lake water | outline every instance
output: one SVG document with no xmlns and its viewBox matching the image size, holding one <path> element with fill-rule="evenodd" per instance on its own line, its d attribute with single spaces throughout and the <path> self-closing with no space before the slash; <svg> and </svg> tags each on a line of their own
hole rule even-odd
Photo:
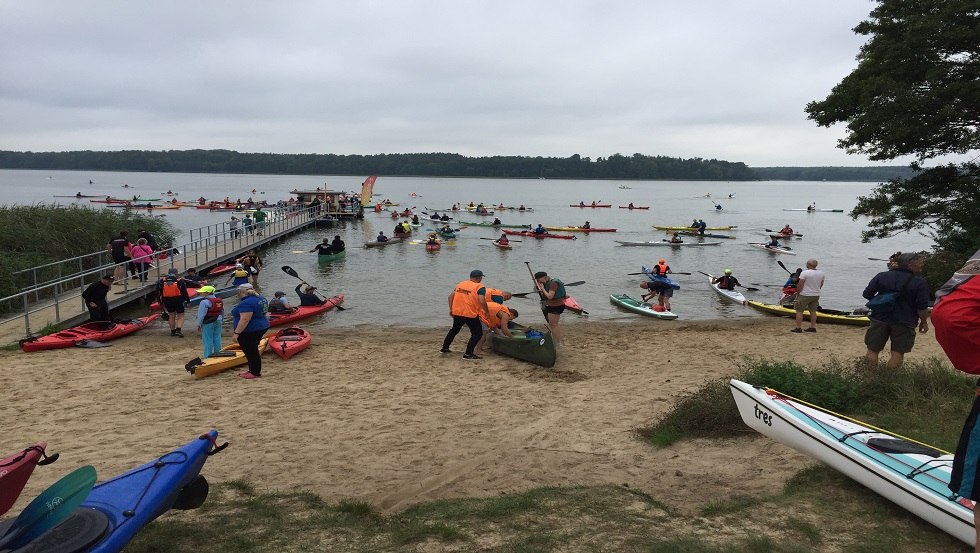
<svg viewBox="0 0 980 553">
<path fill-rule="evenodd" d="M 777 263 L 779 259 L 792 270 L 814 257 L 828 274 L 820 303 L 827 308 L 850 309 L 864 305 L 860 292 L 885 263 L 867 258 L 887 258 L 891 252 L 929 249 L 932 241 L 914 232 L 862 245 L 860 237 L 868 218 L 853 221 L 847 214 L 859 197 L 872 191 L 874 183 L 806 182 L 738 182 L 472 179 L 381 176 L 375 185 L 375 195 L 419 210 L 448 208 L 454 203 L 523 204 L 534 209 L 534 213 L 498 212 L 503 223 L 555 226 L 580 225 L 587 221 L 594 227 L 617 227 L 618 233 L 583 234 L 576 240 L 523 240 L 510 251 L 496 250 L 487 239 L 500 235 L 490 228 L 471 227 L 460 233 L 456 245 L 445 245 L 440 252 L 426 253 L 423 246 L 406 243 L 371 249 L 357 247 L 383 231 L 390 236 L 393 224 L 388 214 L 367 213 L 364 220 L 340 223 L 333 229 L 309 229 L 260 252 L 267 267 L 259 283 L 267 295 L 280 288 L 290 293 L 297 281 L 278 269 L 287 264 L 326 294 L 345 293 L 347 311 L 332 314 L 318 325 L 446 326 L 449 322 L 447 297 L 454 285 L 476 267 L 485 271 L 485 284 L 515 292 L 534 291 L 526 263 L 568 282 L 584 280 L 587 284 L 567 289 L 591 315 L 586 320 L 634 321 L 645 318 L 618 309 L 609 302 L 609 294 L 628 293 L 638 298 L 643 276 L 628 276 L 664 256 L 674 270 L 695 273 L 674 278 L 681 284 L 671 303 L 680 320 L 765 316 L 745 307 L 726 303 L 713 292 L 698 271 L 720 273 L 729 266 L 742 283 L 783 284 L 787 275 Z M 181 200 L 235 198 L 274 201 L 290 198 L 288 190 L 326 187 L 333 190 L 359 190 L 364 177 L 297 176 L 0 170 L 0 196 L 2 204 L 77 203 L 74 199 L 53 196 L 76 194 L 157 197 L 171 189 Z M 657 241 L 668 236 L 651 225 L 688 225 L 693 218 L 702 218 L 711 226 L 738 225 L 737 240 L 721 240 L 718 246 L 679 248 L 617 246 L 616 241 Z M 764 228 L 777 229 L 787 223 L 805 237 L 788 241 L 798 255 L 775 255 L 746 245 L 766 240 Z M 230 214 L 185 208 L 167 212 L 166 218 L 178 228 L 187 229 L 228 220 Z M 320 266 L 315 254 L 296 253 L 338 233 L 349 245 L 346 260 Z M 542 319 L 536 300 L 515 298 L 509 304 L 521 312 L 520 320 L 538 322 Z M 747 298 L 775 303 L 780 288 L 759 286 L 760 292 L 746 292 Z M 787 212 L 784 208 L 804 208 L 814 201 L 818 208 L 843 209 L 845 213 Z M 613 208 L 585 209 L 568 207 L 578 201 L 612 203 Z M 617 209 L 629 203 L 652 207 L 647 212 Z M 576 315 L 566 314 L 562 320 L 576 322 Z M 649 324 L 671 324 L 665 321 L 649 320 Z M 463 221 L 483 218 L 460 216 Z M 101 206 L 78 199 L 79 204 Z"/>
</svg>

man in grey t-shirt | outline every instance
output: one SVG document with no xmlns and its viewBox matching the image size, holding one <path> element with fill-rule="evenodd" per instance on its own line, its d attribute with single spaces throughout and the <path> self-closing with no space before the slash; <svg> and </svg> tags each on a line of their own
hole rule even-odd
<svg viewBox="0 0 980 553">
<path fill-rule="evenodd" d="M 818 263 L 816 259 L 809 259 L 806 263 L 806 270 L 802 271 L 799 278 L 797 297 L 795 302 L 796 318 L 796 325 L 792 332 L 797 333 L 804 332 L 802 328 L 803 312 L 809 309 L 810 325 L 806 332 L 816 332 L 817 311 L 820 293 L 825 281 L 825 272 L 816 268 Z"/>
</svg>

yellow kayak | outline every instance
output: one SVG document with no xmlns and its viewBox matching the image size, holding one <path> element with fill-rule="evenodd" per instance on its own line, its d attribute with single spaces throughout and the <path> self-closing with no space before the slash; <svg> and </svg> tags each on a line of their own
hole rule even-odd
<svg viewBox="0 0 980 553">
<path fill-rule="evenodd" d="M 223 348 L 219 354 L 213 355 L 207 359 L 201 360 L 197 358 L 184 367 L 198 379 L 204 378 L 247 363 L 247 359 L 237 343 L 233 343 Z M 259 349 L 260 353 L 264 353 L 268 344 L 268 338 L 263 338 L 259 344 Z M 193 362 L 198 360 L 198 364 Z"/>
<path fill-rule="evenodd" d="M 867 316 L 851 314 L 846 312 L 828 309 L 817 309 L 817 321 L 823 323 L 840 324 L 864 326 L 870 326 L 870 320 Z M 794 317 L 796 314 L 795 309 L 785 307 L 781 305 L 763 303 L 758 301 L 748 300 L 745 304 L 764 313 L 781 316 Z M 805 321 L 809 321 L 809 313 L 805 311 L 804 316 Z"/>
<path fill-rule="evenodd" d="M 659 226 L 655 225 L 652 227 L 659 230 L 672 231 L 679 231 L 683 230 L 696 232 L 698 228 L 690 226 Z M 733 230 L 737 228 L 737 226 L 709 226 L 704 228 L 707 230 L 724 230 L 728 231 Z"/>
</svg>

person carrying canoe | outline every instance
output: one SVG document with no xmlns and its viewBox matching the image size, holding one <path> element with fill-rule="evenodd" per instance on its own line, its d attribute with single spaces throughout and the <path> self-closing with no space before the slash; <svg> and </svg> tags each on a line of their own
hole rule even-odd
<svg viewBox="0 0 980 553">
<path fill-rule="evenodd" d="M 269 313 L 276 313 L 280 314 L 293 312 L 294 308 L 290 305 L 284 291 L 275 291 L 273 300 L 270 300 L 268 304 L 269 308 Z"/>
<path fill-rule="evenodd" d="M 666 262 L 664 258 L 659 258 L 657 265 L 653 266 L 650 271 L 654 276 L 665 277 L 666 279 L 666 275 L 672 273 L 672 270 Z"/>
<path fill-rule="evenodd" d="M 157 291 L 166 313 L 170 328 L 170 335 L 176 337 L 184 337 L 181 330 L 184 319 L 185 305 L 190 299 L 187 291 L 186 282 L 179 277 L 177 268 L 171 268 L 166 276 L 157 283 Z"/>
<path fill-rule="evenodd" d="M 486 294 L 486 288 L 482 283 L 484 274 L 480 269 L 471 270 L 469 279 L 459 282 L 448 297 L 449 306 L 453 324 L 446 336 L 440 350 L 441 353 L 450 353 L 450 346 L 456 336 L 461 330 L 464 325 L 469 329 L 471 334 L 466 346 L 466 350 L 462 358 L 466 360 L 478 360 L 482 358 L 475 353 L 475 349 L 483 334 L 481 322 L 481 316 L 485 318 L 489 317 Z"/>
<path fill-rule="evenodd" d="M 551 328 L 556 347 L 561 344 L 560 320 L 560 316 L 565 309 L 565 305 L 564 301 L 567 295 L 563 282 L 556 278 L 549 278 L 548 274 L 542 270 L 534 274 L 534 278 L 538 292 L 543 302 L 542 310 L 544 314 L 549 327 Z"/>
<path fill-rule="evenodd" d="M 198 288 L 198 294 L 204 298 L 199 303 L 196 321 L 196 326 L 201 335 L 203 350 L 202 359 L 206 359 L 214 353 L 221 350 L 221 327 L 223 319 L 223 301 L 215 295 L 215 287 L 208 285 Z"/>
<path fill-rule="evenodd" d="M 732 269 L 726 268 L 724 271 L 724 275 L 720 277 L 715 277 L 711 280 L 713 284 L 718 284 L 719 288 L 730 291 L 741 285 L 735 276 L 734 278 Z"/>
</svg>

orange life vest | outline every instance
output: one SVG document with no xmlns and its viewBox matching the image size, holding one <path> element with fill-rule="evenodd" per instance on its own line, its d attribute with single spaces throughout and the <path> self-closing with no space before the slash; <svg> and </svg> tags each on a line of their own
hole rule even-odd
<svg viewBox="0 0 980 553">
<path fill-rule="evenodd" d="M 479 291 L 486 288 L 480 283 L 474 282 L 470 280 L 465 280 L 456 285 L 451 306 L 451 314 L 454 316 L 459 316 L 471 318 L 480 316 L 483 311 L 479 297 Z"/>
<path fill-rule="evenodd" d="M 659 264 L 654 267 L 654 273 L 658 275 L 662 276 L 666 275 L 668 270 L 669 270 L 669 266 L 665 263 Z"/>
<path fill-rule="evenodd" d="M 480 315 L 481 320 L 490 328 L 500 328 L 501 320 L 498 315 L 502 311 L 510 315 L 509 308 L 504 305 L 491 301 L 487 302 L 489 313 L 489 318 L 485 318 L 483 314 Z"/>
<path fill-rule="evenodd" d="M 167 298 L 178 298 L 182 296 L 178 280 L 172 280 L 167 278 L 163 281 L 162 288 L 162 297 Z"/>
</svg>

